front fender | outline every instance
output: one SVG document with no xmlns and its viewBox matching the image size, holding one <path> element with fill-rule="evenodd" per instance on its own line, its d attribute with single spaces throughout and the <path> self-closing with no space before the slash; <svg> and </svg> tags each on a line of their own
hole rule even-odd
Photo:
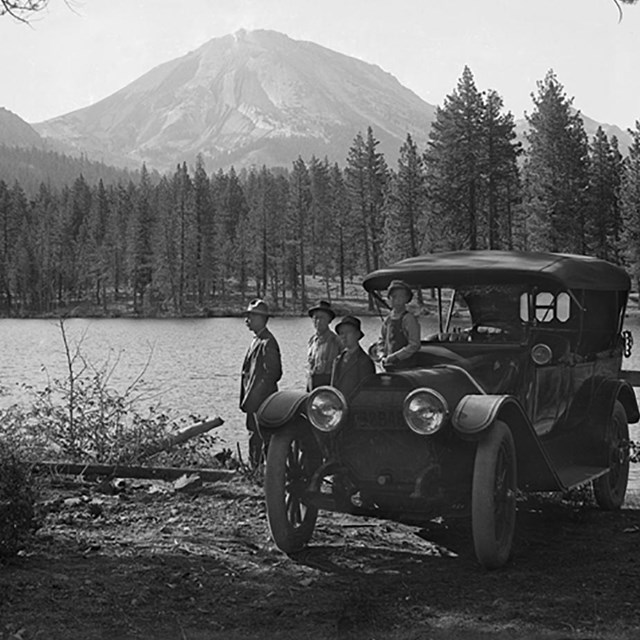
<svg viewBox="0 0 640 640">
<path fill-rule="evenodd" d="M 294 418 L 300 415 L 309 394 L 305 391 L 293 390 L 283 390 L 274 393 L 267 397 L 260 406 L 256 414 L 259 426 L 263 428 L 271 429 L 280 427 L 288 423 Z"/>
<path fill-rule="evenodd" d="M 478 395 L 474 394 L 464 396 L 458 403 L 452 416 L 452 423 L 455 429 L 465 436 L 472 436 L 478 434 L 486 429 L 495 419 L 501 406 L 509 396 L 495 395 Z"/>
<path fill-rule="evenodd" d="M 518 472 L 518 488 L 527 491 L 553 491 L 565 488 L 549 456 L 522 407 L 515 397 L 507 395 L 474 395 L 465 395 L 457 405 L 452 417 L 452 425 L 461 435 L 478 439 L 483 438 L 483 433 L 496 419 L 504 422 L 512 432 L 516 448 Z"/>
</svg>

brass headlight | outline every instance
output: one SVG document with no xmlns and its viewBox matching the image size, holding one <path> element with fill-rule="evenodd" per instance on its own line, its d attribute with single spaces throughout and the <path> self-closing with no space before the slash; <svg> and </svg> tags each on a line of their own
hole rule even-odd
<svg viewBox="0 0 640 640">
<path fill-rule="evenodd" d="M 317 429 L 324 432 L 331 432 L 336 430 L 341 424 L 347 412 L 347 403 L 342 393 L 333 387 L 323 386 L 313 390 L 307 400 L 307 416 L 312 425 Z"/>
<path fill-rule="evenodd" d="M 416 433 L 423 435 L 431 435 L 439 431 L 446 419 L 449 413 L 449 409 L 446 400 L 437 392 L 431 389 L 420 388 L 411 392 L 405 399 L 403 409 L 403 415 L 409 427 Z"/>
</svg>

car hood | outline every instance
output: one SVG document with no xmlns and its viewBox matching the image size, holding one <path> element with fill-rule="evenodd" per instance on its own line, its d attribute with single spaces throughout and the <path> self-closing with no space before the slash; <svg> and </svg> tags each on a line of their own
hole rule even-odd
<svg viewBox="0 0 640 640">
<path fill-rule="evenodd" d="M 355 404 L 370 403 L 377 405 L 388 402 L 389 394 L 402 396 L 417 388 L 422 387 L 434 389 L 446 399 L 451 408 L 455 407 L 461 398 L 470 394 L 510 394 L 515 393 L 521 367 L 517 358 L 513 355 L 502 355 L 486 354 L 461 360 L 453 364 L 442 364 L 430 367 L 381 373 L 365 381 L 353 399 Z"/>
</svg>

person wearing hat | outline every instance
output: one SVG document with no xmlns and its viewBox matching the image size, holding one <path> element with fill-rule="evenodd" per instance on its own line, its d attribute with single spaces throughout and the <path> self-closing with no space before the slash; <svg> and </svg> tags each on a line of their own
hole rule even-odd
<svg viewBox="0 0 640 640">
<path fill-rule="evenodd" d="M 378 347 L 382 354 L 381 362 L 385 369 L 391 369 L 412 366 L 414 359 L 414 354 L 420 349 L 420 326 L 416 317 L 405 308 L 412 298 L 413 293 L 409 285 L 400 280 L 392 280 L 387 290 L 387 296 L 391 305 L 391 311 L 382 324 Z"/>
<path fill-rule="evenodd" d="M 282 375 L 282 370 L 280 350 L 276 339 L 266 326 L 270 316 L 268 306 L 262 299 L 254 299 L 249 304 L 245 313 L 245 324 L 254 334 L 253 340 L 244 358 L 241 374 L 240 408 L 246 415 L 246 425 L 249 432 L 249 458 L 252 468 L 257 468 L 262 460 L 265 453 L 265 443 L 259 430 L 255 413 L 266 398 L 278 390 L 278 382 Z"/>
<path fill-rule="evenodd" d="M 329 327 L 336 314 L 331 307 L 330 303 L 321 299 L 317 304 L 309 309 L 308 313 L 314 324 L 315 332 L 308 341 L 307 356 L 307 392 L 317 387 L 330 384 L 331 370 L 333 362 L 341 350 L 342 346 L 338 337 Z"/>
<path fill-rule="evenodd" d="M 336 327 L 336 331 L 339 336 L 344 348 L 335 360 L 333 364 L 331 378 L 331 385 L 341 391 L 348 400 L 363 379 L 375 373 L 375 365 L 369 356 L 362 348 L 359 343 L 364 334 L 361 329 L 361 322 L 356 316 L 346 315 Z"/>
</svg>

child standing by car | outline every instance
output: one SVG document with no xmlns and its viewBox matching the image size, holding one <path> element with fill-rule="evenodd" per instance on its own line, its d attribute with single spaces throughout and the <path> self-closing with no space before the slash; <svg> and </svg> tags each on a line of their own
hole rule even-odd
<svg viewBox="0 0 640 640">
<path fill-rule="evenodd" d="M 420 326 L 416 317 L 406 309 L 407 305 L 413 297 L 413 293 L 409 285 L 400 280 L 392 280 L 387 290 L 387 296 L 391 305 L 391 311 L 382 324 L 380 338 L 378 342 L 378 347 L 382 355 L 381 362 L 385 369 L 405 368 L 415 365 L 415 355 L 420 347 Z"/>
</svg>

